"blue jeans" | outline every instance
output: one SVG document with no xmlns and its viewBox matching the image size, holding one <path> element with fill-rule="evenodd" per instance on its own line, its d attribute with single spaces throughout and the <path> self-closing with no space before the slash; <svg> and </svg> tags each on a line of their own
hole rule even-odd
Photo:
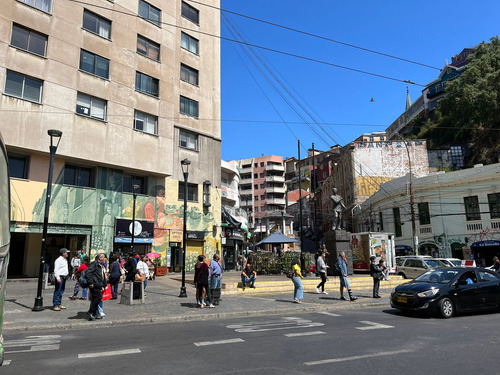
<svg viewBox="0 0 500 375">
<path fill-rule="evenodd" d="M 55 288 L 53 298 L 53 307 L 57 307 L 61 305 L 62 296 L 65 290 L 66 279 L 61 276 L 61 279 L 60 277 L 61 282 L 59 283 L 58 283 L 56 278 L 55 283 Z"/>
<path fill-rule="evenodd" d="M 79 281 L 77 281 L 74 288 L 73 297 L 76 297 L 78 294 L 80 289 L 80 285 Z M 82 298 L 87 298 L 87 290 L 86 288 L 82 288 Z"/>
<path fill-rule="evenodd" d="M 255 282 L 255 275 L 253 274 L 248 278 L 242 275 L 242 281 L 243 287 L 247 287 L 246 286 L 247 283 L 251 283 L 251 286 L 253 286 Z"/>
<path fill-rule="evenodd" d="M 303 286 L 302 282 L 300 278 L 296 276 L 293 276 L 292 279 L 294 286 L 294 299 L 302 300 L 303 298 Z"/>
<path fill-rule="evenodd" d="M 222 285 L 222 280 L 221 276 L 213 276 L 210 278 L 210 282 L 209 284 L 211 289 L 221 289 Z"/>
</svg>

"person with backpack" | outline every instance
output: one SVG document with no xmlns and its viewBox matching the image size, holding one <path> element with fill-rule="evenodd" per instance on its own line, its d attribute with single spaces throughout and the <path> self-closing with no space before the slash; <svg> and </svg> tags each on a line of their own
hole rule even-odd
<svg viewBox="0 0 500 375">
<path fill-rule="evenodd" d="M 301 273 L 300 262 L 298 258 L 294 257 L 292 261 L 292 281 L 294 285 L 294 302 L 299 304 L 302 303 L 303 297 L 303 286 L 302 281 L 303 277 Z"/>
<path fill-rule="evenodd" d="M 98 314 L 98 309 L 99 305 L 102 300 L 102 294 L 107 285 L 107 281 L 105 263 L 105 253 L 101 253 L 96 257 L 95 261 L 90 264 L 85 274 L 85 280 L 87 281 L 89 289 L 91 296 L 91 302 L 90 307 L 88 311 L 88 320 L 92 321 L 96 319 L 102 319 L 102 315 Z"/>
<path fill-rule="evenodd" d="M 109 269 L 109 282 L 111 289 L 112 298 L 110 299 L 117 299 L 118 291 L 118 286 L 120 281 L 121 275 L 121 268 L 117 258 L 115 254 L 110 257 L 110 261 L 111 263 Z"/>
<path fill-rule="evenodd" d="M 82 277 L 84 277 L 86 270 L 87 269 L 89 264 L 89 260 L 88 256 L 83 257 L 83 262 L 81 265 L 77 270 L 75 274 L 72 275 L 72 278 L 76 279 L 76 283 L 74 289 L 73 295 L 68 298 L 75 301 L 79 292 L 80 288 L 82 288 L 82 295 L 81 300 L 86 300 L 87 298 L 87 291 L 88 293 L 87 287 L 82 286 L 80 281 Z"/>
<path fill-rule="evenodd" d="M 345 252 L 342 251 L 338 257 L 336 264 L 337 270 L 340 271 L 339 280 L 340 278 L 340 299 L 345 301 L 343 292 L 345 287 L 347 290 L 349 295 L 350 301 L 354 301 L 358 299 L 353 294 L 347 276 L 348 272 Z"/>
</svg>

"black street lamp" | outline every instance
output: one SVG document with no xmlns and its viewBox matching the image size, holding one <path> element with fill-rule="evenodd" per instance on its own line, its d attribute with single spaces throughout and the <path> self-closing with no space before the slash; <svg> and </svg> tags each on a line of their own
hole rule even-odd
<svg viewBox="0 0 500 375">
<path fill-rule="evenodd" d="M 181 161 L 181 165 L 184 178 L 184 197 L 183 232 L 183 238 L 182 261 L 182 283 L 179 296 L 183 298 L 187 297 L 185 282 L 186 245 L 187 239 L 187 207 L 188 185 L 188 177 L 189 165 L 192 163 L 186 158 Z"/>
<path fill-rule="evenodd" d="M 133 210 L 132 215 L 131 234 L 131 253 L 134 253 L 135 231 L 135 216 L 136 206 L 137 192 L 141 186 L 137 185 L 133 185 Z"/>
<path fill-rule="evenodd" d="M 48 177 L 46 192 L 45 208 L 42 237 L 41 253 L 39 273 L 38 278 L 37 295 L 35 299 L 35 303 L 32 311 L 44 311 L 43 302 L 42 291 L 43 275 L 45 266 L 46 250 L 46 244 L 51 196 L 52 185 L 53 169 L 54 159 L 62 134 L 59 130 L 52 129 L 47 131 L 50 138 L 50 157 Z M 54 138 L 57 138 L 57 142 L 54 146 Z"/>
</svg>

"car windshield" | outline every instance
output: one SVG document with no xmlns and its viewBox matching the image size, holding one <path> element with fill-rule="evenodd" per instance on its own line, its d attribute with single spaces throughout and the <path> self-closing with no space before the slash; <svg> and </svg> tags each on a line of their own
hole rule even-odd
<svg viewBox="0 0 500 375">
<path fill-rule="evenodd" d="M 415 281 L 421 282 L 438 283 L 445 284 L 450 282 L 459 272 L 459 270 L 453 269 L 435 269 L 427 272 L 415 278 Z"/>
<path fill-rule="evenodd" d="M 441 267 L 445 267 L 446 265 L 442 262 L 438 260 L 436 260 L 424 259 L 424 262 L 430 267 L 435 267 L 433 268 Z"/>
</svg>

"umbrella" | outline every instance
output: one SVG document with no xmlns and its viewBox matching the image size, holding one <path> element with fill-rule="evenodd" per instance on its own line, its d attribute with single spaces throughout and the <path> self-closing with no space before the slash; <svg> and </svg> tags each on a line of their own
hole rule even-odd
<svg viewBox="0 0 500 375">
<path fill-rule="evenodd" d="M 256 244 L 256 245 L 267 244 L 276 244 L 289 243 L 293 243 L 298 242 L 298 241 L 290 237 L 289 237 L 277 232 L 275 232 L 266 238 Z"/>
<path fill-rule="evenodd" d="M 158 253 L 149 253 L 146 255 L 150 258 L 156 258 L 160 257 L 160 254 Z"/>
</svg>

